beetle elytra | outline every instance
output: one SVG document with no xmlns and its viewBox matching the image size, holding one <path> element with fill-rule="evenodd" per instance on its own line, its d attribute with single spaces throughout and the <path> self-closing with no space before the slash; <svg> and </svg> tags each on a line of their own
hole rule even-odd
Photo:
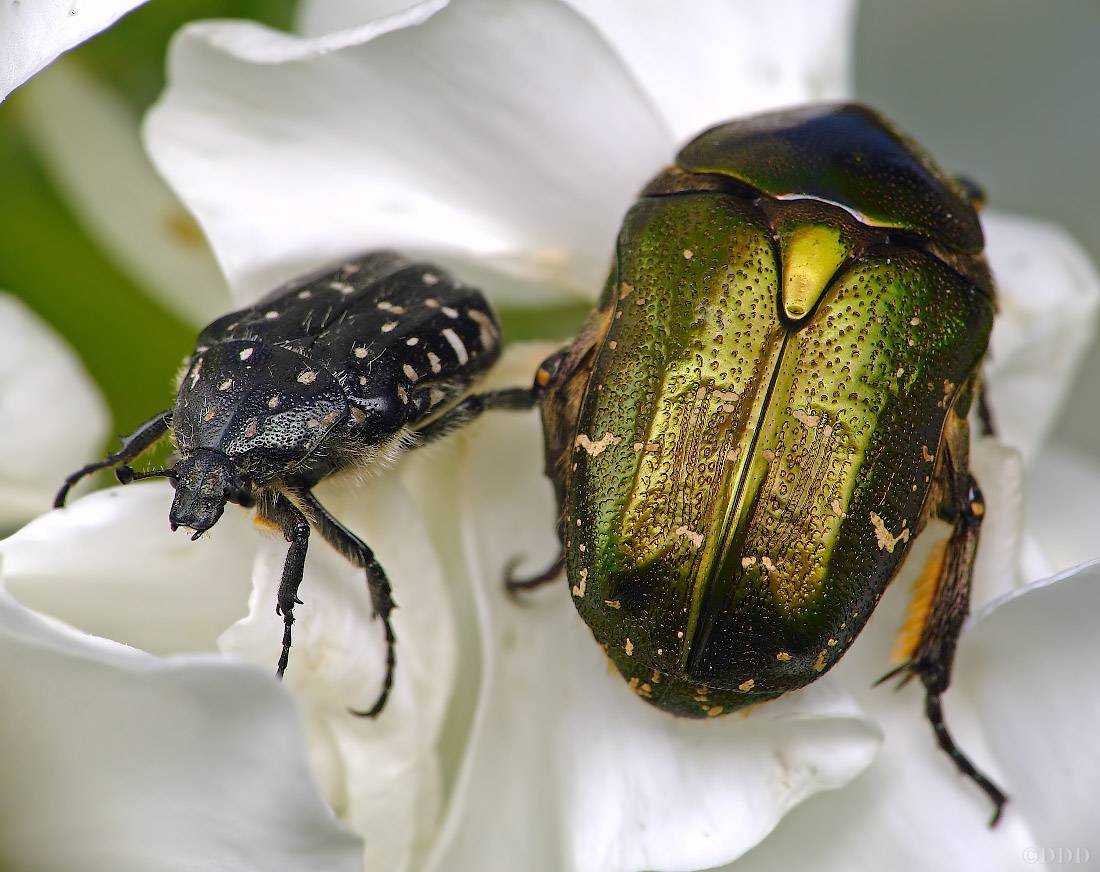
<svg viewBox="0 0 1100 872">
<path fill-rule="evenodd" d="M 927 714 L 940 745 L 993 802 L 996 822 L 1006 797 L 955 745 L 940 708 L 968 598 L 984 503 L 968 467 L 968 409 L 980 390 L 980 368 L 994 316 L 995 300 L 975 205 L 964 186 L 944 175 L 924 152 L 869 108 L 842 104 L 812 106 L 733 121 L 700 133 L 646 189 L 624 219 L 605 292 L 574 343 L 546 361 L 536 374 L 549 470 L 561 509 L 559 531 L 573 602 L 599 643 L 638 695 L 672 714 L 697 718 L 724 714 L 804 686 L 828 671 L 851 646 L 927 520 L 940 517 L 952 526 L 950 538 L 926 571 L 929 581 L 914 602 L 898 672 L 924 683 Z M 513 587 L 533 586 L 552 577 L 558 565 Z"/>
</svg>

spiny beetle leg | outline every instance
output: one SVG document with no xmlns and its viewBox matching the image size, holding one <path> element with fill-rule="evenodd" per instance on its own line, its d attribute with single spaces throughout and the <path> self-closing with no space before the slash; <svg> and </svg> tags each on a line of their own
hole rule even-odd
<svg viewBox="0 0 1100 872">
<path fill-rule="evenodd" d="M 515 576 L 514 571 L 518 562 L 518 558 L 510 562 L 505 571 L 504 586 L 508 594 L 515 598 L 521 592 L 533 590 L 560 578 L 565 566 L 566 557 L 563 549 L 546 569 L 532 576 Z"/>
<path fill-rule="evenodd" d="M 468 396 L 438 418 L 416 432 L 423 445 L 431 442 L 469 423 L 484 412 L 495 409 L 520 411 L 532 408 L 537 403 L 537 395 L 532 388 L 509 388 Z"/>
<path fill-rule="evenodd" d="M 283 676 L 288 664 L 292 640 L 292 629 L 295 605 L 300 603 L 297 593 L 303 577 L 310 530 L 309 523 L 305 515 L 284 496 L 278 495 L 268 509 L 260 513 L 279 526 L 290 544 L 285 560 L 275 613 L 283 617 L 284 627 L 281 653 L 277 664 L 276 675 L 280 680 Z"/>
<path fill-rule="evenodd" d="M 920 633 L 912 650 L 905 652 L 907 658 L 905 668 L 920 678 L 925 690 L 925 711 L 939 745 L 960 771 L 970 779 L 987 795 L 994 808 L 990 827 L 998 822 L 1007 799 L 1005 793 L 974 765 L 953 739 L 944 720 L 941 698 L 949 686 L 956 644 L 968 611 L 974 564 L 985 510 L 980 489 L 968 470 L 968 451 L 969 433 L 965 419 L 952 415 L 946 432 L 947 448 L 942 466 L 937 470 L 945 495 L 939 514 L 954 527 L 944 550 L 935 586 L 928 603 Z"/>
<path fill-rule="evenodd" d="M 61 508 L 64 504 L 68 493 L 73 486 L 86 476 L 101 470 L 128 463 L 134 460 L 164 436 L 171 422 L 172 411 L 161 412 L 144 422 L 130 435 L 123 439 L 123 444 L 120 449 L 103 460 L 85 466 L 68 476 L 55 496 L 54 508 Z M 128 476 L 124 472 L 119 481 Z M 130 480 L 137 476 L 129 476 Z"/>
<path fill-rule="evenodd" d="M 315 527 L 329 544 L 351 562 L 365 571 L 374 615 L 382 621 L 386 644 L 386 664 L 383 685 L 375 702 L 369 709 L 362 711 L 353 709 L 351 713 L 365 717 L 376 717 L 384 708 L 393 685 L 396 663 L 396 637 L 389 617 L 396 606 L 393 600 L 391 586 L 384 570 L 378 562 L 369 546 L 344 526 L 307 489 L 294 494 L 309 515 Z"/>
</svg>

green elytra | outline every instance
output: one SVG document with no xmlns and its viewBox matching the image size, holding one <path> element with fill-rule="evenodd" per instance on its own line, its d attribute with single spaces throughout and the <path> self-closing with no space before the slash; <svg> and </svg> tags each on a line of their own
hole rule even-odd
<svg viewBox="0 0 1100 872">
<path fill-rule="evenodd" d="M 576 341 L 544 364 L 538 375 L 549 471 L 561 504 L 560 534 L 573 602 L 602 647 L 639 697 L 677 716 L 704 717 L 725 714 L 805 686 L 835 665 L 857 636 L 928 518 L 941 517 L 954 527 L 926 595 L 915 603 L 901 670 L 921 678 L 940 743 L 1001 809 L 1005 796 L 953 745 L 939 707 L 965 611 L 982 512 L 981 494 L 968 471 L 967 411 L 977 391 L 995 308 L 977 216 L 963 189 L 876 113 L 859 105 L 810 106 L 731 122 L 701 133 L 646 189 L 624 218 L 606 291 Z"/>
</svg>

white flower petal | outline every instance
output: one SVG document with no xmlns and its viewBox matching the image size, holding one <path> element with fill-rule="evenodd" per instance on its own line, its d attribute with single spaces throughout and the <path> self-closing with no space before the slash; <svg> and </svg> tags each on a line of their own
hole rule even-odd
<svg viewBox="0 0 1100 872">
<path fill-rule="evenodd" d="M 1031 460 L 1046 437 L 1082 355 L 1094 336 L 1100 295 L 1100 278 L 1084 251 L 1065 231 L 1053 224 L 992 211 L 983 216 L 988 255 L 998 290 L 1000 311 L 993 332 L 987 369 L 992 409 L 999 437 L 1022 452 L 1026 461 Z"/>
<path fill-rule="evenodd" d="M 373 21 L 393 15 L 416 5 L 417 0 L 303 0 L 298 5 L 296 12 L 295 30 L 303 36 L 312 37 L 358 27 Z"/>
<path fill-rule="evenodd" d="M 60 55 L 105 29 L 131 10 L 143 4 L 145 0 L 99 0 L 89 3 L 82 3 L 75 0 L 16 0 L 0 4 L 0 100 Z"/>
<path fill-rule="evenodd" d="M 541 444 L 536 416 L 499 413 L 473 424 L 460 438 L 467 449 L 461 488 L 473 587 L 485 629 L 481 698 L 445 832 L 429 868 L 512 869 L 518 856 L 531 871 L 694 869 L 730 860 L 758 842 L 792 806 L 814 793 L 846 784 L 870 762 L 878 743 L 878 731 L 828 678 L 809 690 L 752 712 L 704 722 L 673 718 L 644 704 L 615 673 L 572 607 L 564 582 L 535 595 L 524 607 L 514 604 L 501 589 L 504 567 L 515 555 L 525 556 L 529 565 L 548 559 L 555 549 L 550 485 L 542 476 Z M 523 383 L 546 349 L 518 348 L 509 353 L 491 377 L 493 383 Z"/>
<path fill-rule="evenodd" d="M 677 143 L 686 140 L 707 127 L 734 117 L 803 102 L 846 98 L 852 94 L 851 45 L 854 34 L 855 0 L 693 0 L 688 13 L 682 5 L 658 0 L 635 0 L 629 3 L 610 3 L 603 0 L 564 0 L 593 20 L 652 98 Z"/>
<path fill-rule="evenodd" d="M 138 120 L 121 98 L 72 61 L 63 59 L 35 80 L 22 95 L 19 119 L 53 178 L 88 230 L 141 284 L 179 314 L 198 323 L 206 323 L 229 308 L 228 288 L 199 229 L 156 173 L 142 147 Z"/>
<path fill-rule="evenodd" d="M 48 509 L 63 475 L 84 463 L 98 452 L 107 432 L 108 418 L 104 403 L 79 361 L 61 339 L 20 300 L 0 293 L 0 423 L 0 532 Z"/>
<path fill-rule="evenodd" d="M 314 770 L 318 772 L 330 803 L 343 820 L 364 837 L 366 869 L 409 869 L 439 823 L 441 788 L 436 744 L 454 680 L 454 630 L 440 563 L 417 512 L 392 473 L 351 488 L 328 484 L 317 491 L 329 511 L 361 535 L 374 550 L 392 582 L 399 607 L 392 618 L 398 639 L 396 681 L 385 711 L 376 721 L 355 716 L 348 709 L 367 709 L 374 701 L 384 673 L 385 651 L 381 624 L 373 619 L 364 575 L 314 535 L 310 542 L 306 574 L 299 594 L 304 603 L 295 609 L 294 644 L 285 682 L 300 702 L 306 722 Z M 283 624 L 273 611 L 287 545 L 279 537 L 264 548 L 255 566 L 249 616 L 222 634 L 220 648 L 271 669 L 279 656 Z"/>
<path fill-rule="evenodd" d="M 1096 725 L 1100 719 L 1100 683 L 1093 665 L 1100 659 L 1100 638 L 1095 629 L 1095 617 L 1100 611 L 1100 563 L 1094 562 L 1011 593 L 976 615 L 959 648 L 959 682 L 981 711 L 983 730 L 1001 765 L 1013 804 L 1008 808 L 1028 821 L 1034 835 L 1033 846 L 1090 850 L 1093 864 L 1100 856 L 1100 845 L 1096 841 L 1095 797 L 1100 789 L 1100 748 L 1096 741 Z"/>
<path fill-rule="evenodd" d="M 1049 560 L 1052 574 L 1100 557 L 1100 467 L 1094 457 L 1061 446 L 1052 446 L 1040 454 L 1033 464 L 1027 483 L 1027 526 L 1036 538 L 1044 556 Z"/>
<path fill-rule="evenodd" d="M 312 265 L 370 247 L 389 246 L 428 253 L 499 297 L 532 294 L 535 287 L 569 288 L 591 297 L 603 283 L 620 217 L 641 185 L 671 157 L 671 141 L 617 56 L 582 17 L 553 1 L 458 0 L 446 6 L 439 0 L 360 28 L 308 41 L 240 22 L 191 25 L 176 38 L 169 62 L 170 86 L 147 120 L 146 142 L 156 164 L 202 225 L 236 293 L 247 299 Z"/>
<path fill-rule="evenodd" d="M 305 872 L 352 872 L 360 868 L 360 841 L 339 825 L 320 799 L 307 769 L 301 730 L 290 702 L 271 679 L 253 668 L 197 657 L 160 660 L 108 641 L 85 636 L 32 614 L 0 589 L 0 655 L 5 665 L 0 681 L 5 713 L 0 726 L 5 765 L 0 787 L 0 867 L 48 872 L 185 872 L 200 869 L 246 872 L 275 869 Z"/>
<path fill-rule="evenodd" d="M 971 606 L 973 610 L 1031 580 L 1022 572 L 1024 544 L 1024 482 L 1023 465 L 1019 452 L 1001 443 L 998 439 L 977 437 L 972 434 L 970 467 L 984 497 L 985 509 L 971 595 Z"/>
<path fill-rule="evenodd" d="M 231 505 L 217 525 L 195 543 L 185 531 L 170 533 L 167 520 L 173 492 L 170 484 L 156 481 L 98 491 L 61 509 L 40 517 L 0 543 L 6 587 L 24 604 L 87 631 L 156 653 L 212 651 L 218 635 L 244 612 L 253 555 L 260 540 L 245 514 Z"/>
</svg>

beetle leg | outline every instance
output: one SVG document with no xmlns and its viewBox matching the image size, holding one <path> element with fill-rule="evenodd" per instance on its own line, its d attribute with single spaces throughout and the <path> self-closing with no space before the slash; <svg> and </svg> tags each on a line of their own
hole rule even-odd
<svg viewBox="0 0 1100 872">
<path fill-rule="evenodd" d="M 532 576 L 515 576 L 514 571 L 517 561 L 511 562 L 505 571 L 504 585 L 508 594 L 515 596 L 521 592 L 532 590 L 559 579 L 565 567 L 566 556 L 565 556 L 564 548 L 547 568 Z"/>
<path fill-rule="evenodd" d="M 996 436 L 996 428 L 994 419 L 988 397 L 988 389 L 984 383 L 979 387 L 977 408 L 979 421 L 981 428 L 981 435 L 986 436 Z"/>
<path fill-rule="evenodd" d="M 395 607 L 390 583 L 384 570 L 377 560 L 371 548 L 357 536 L 341 524 L 317 499 L 310 491 L 301 491 L 294 494 L 308 514 L 317 530 L 328 543 L 352 563 L 365 571 L 374 614 L 383 624 L 387 651 L 385 675 L 380 693 L 371 707 L 364 711 L 353 710 L 353 714 L 373 718 L 380 714 L 385 706 L 393 684 L 396 661 L 395 643 L 396 637 L 389 617 Z"/>
<path fill-rule="evenodd" d="M 420 444 L 427 444 L 469 423 L 485 411 L 496 409 L 521 411 L 533 408 L 537 401 L 537 395 L 532 388 L 511 388 L 471 395 L 465 398 L 441 416 L 421 429 L 414 431 L 420 440 Z"/>
<path fill-rule="evenodd" d="M 919 583 L 910 618 L 921 616 L 921 632 L 898 653 L 906 660 L 901 669 L 919 677 L 925 688 L 925 713 L 933 728 L 938 744 L 960 771 L 981 788 L 993 803 L 994 811 L 989 825 L 997 824 L 1007 799 L 1003 791 L 979 770 L 956 744 L 945 723 L 941 699 L 950 684 L 951 670 L 958 637 L 968 612 L 973 571 L 985 505 L 980 490 L 967 468 L 967 444 L 969 436 L 965 420 L 953 415 L 946 434 L 947 446 L 940 472 L 945 484 L 944 502 L 939 515 L 953 525 L 952 535 L 926 569 L 925 590 L 923 594 Z"/>
<path fill-rule="evenodd" d="M 157 414 L 143 423 L 129 436 L 124 439 L 120 449 L 103 460 L 86 465 L 67 477 L 55 497 L 54 508 L 59 508 L 63 506 L 69 490 L 84 477 L 100 470 L 131 462 L 162 438 L 168 430 L 172 417 L 172 411 L 168 410 Z M 119 471 L 120 482 L 125 483 L 134 478 L 131 471 L 129 476 L 122 471 L 128 468 L 124 466 Z"/>
<path fill-rule="evenodd" d="M 277 524 L 290 544 L 285 560 L 275 613 L 283 617 L 284 625 L 282 649 L 277 665 L 276 676 L 281 679 L 288 664 L 292 638 L 292 626 L 294 622 L 294 606 L 302 602 L 297 598 L 297 592 L 303 577 L 310 530 L 309 523 L 305 515 L 284 496 L 276 495 L 272 503 L 261 509 L 261 518 Z"/>
</svg>

